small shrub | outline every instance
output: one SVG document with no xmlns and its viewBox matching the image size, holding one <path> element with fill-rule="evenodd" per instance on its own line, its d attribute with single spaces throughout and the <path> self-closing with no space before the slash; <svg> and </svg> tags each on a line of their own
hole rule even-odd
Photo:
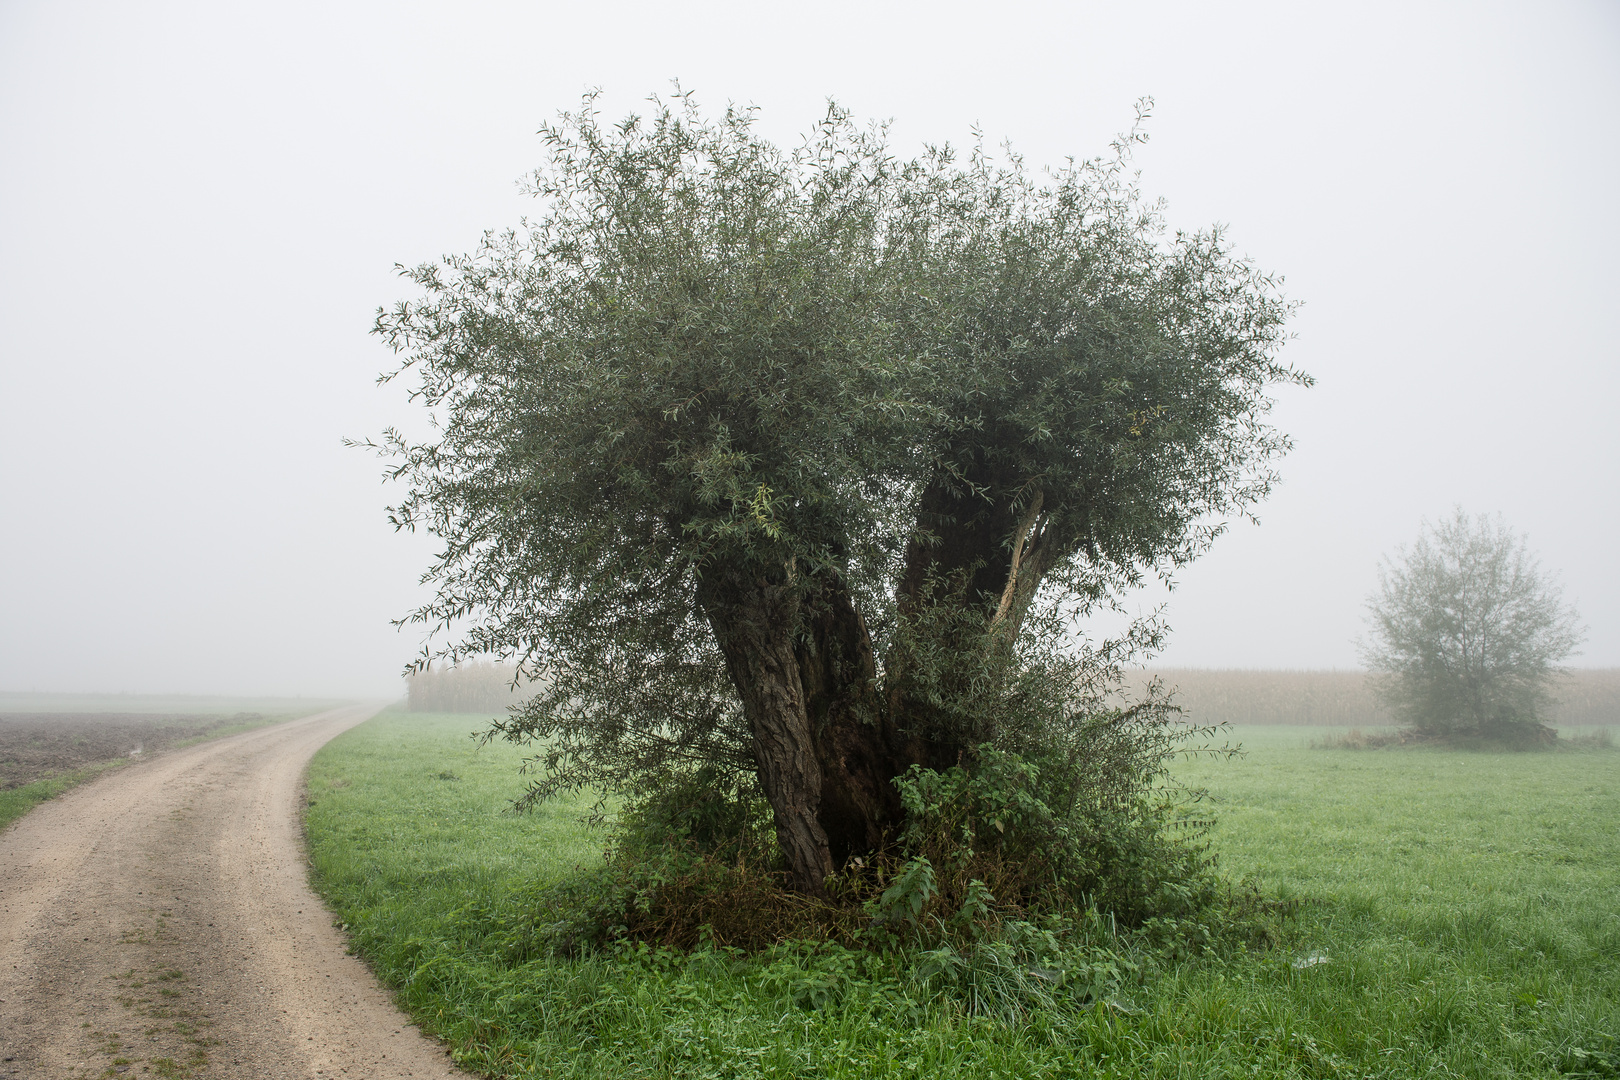
<svg viewBox="0 0 1620 1080">
<path fill-rule="evenodd" d="M 1219 890 L 1211 859 L 1202 840 L 1204 823 L 1177 819 L 1171 792 L 1143 793 L 1123 800 L 1075 800 L 1060 769 L 1045 774 L 1039 764 L 985 745 L 972 767 L 956 766 L 943 772 L 914 768 L 898 781 L 908 818 L 902 848 L 931 869 L 934 892 L 923 906 L 940 926 L 961 927 L 968 911 L 974 925 L 1031 914 L 1100 910 L 1130 926 L 1151 918 L 1184 915 L 1214 904 Z"/>
<path fill-rule="evenodd" d="M 1360 728 L 1354 728 L 1341 735 L 1331 735 L 1312 740 L 1309 746 L 1313 749 L 1336 749 L 1359 750 L 1381 749 L 1390 746 L 1403 745 L 1421 740 L 1417 733 L 1409 730 L 1396 730 L 1365 733 Z"/>
<path fill-rule="evenodd" d="M 1614 749 L 1615 743 L 1610 728 L 1605 727 L 1594 731 L 1572 736 L 1560 741 L 1560 745 L 1566 747 L 1574 749 Z"/>
</svg>

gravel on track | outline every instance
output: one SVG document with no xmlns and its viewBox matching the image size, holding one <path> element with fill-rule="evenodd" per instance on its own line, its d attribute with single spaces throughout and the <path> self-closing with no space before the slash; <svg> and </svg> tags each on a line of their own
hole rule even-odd
<svg viewBox="0 0 1620 1080">
<path fill-rule="evenodd" d="M 460 1078 L 443 1047 L 414 1029 L 359 959 L 349 954 L 331 915 L 308 886 L 300 816 L 305 766 L 322 744 L 377 712 L 374 705 L 343 708 L 162 754 L 102 777 L 36 808 L 0 835 L 0 1077 L 75 1078 L 122 1076 L 221 1078 Z"/>
</svg>

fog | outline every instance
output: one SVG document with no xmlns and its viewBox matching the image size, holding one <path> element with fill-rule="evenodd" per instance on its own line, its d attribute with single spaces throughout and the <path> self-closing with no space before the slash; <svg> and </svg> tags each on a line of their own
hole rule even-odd
<svg viewBox="0 0 1620 1080">
<path fill-rule="evenodd" d="M 389 624 L 417 603 L 432 543 L 390 530 L 380 463 L 339 444 L 413 416 L 402 388 L 373 385 L 391 357 L 368 333 L 374 310 L 409 293 L 392 268 L 463 250 L 532 209 L 515 182 L 543 159 L 535 129 L 594 85 L 615 117 L 676 77 L 713 111 L 730 102 L 758 105 L 768 135 L 793 143 L 834 96 L 862 118 L 892 118 L 897 146 L 1005 136 L 1035 165 L 1102 152 L 1144 94 L 1158 103 L 1137 165 L 1177 227 L 1227 223 L 1236 248 L 1285 278 L 1301 307 L 1286 358 L 1318 377 L 1315 389 L 1282 392 L 1273 419 L 1297 441 L 1259 527 L 1238 523 L 1168 596 L 1172 640 L 1160 663 L 1182 667 L 1350 667 L 1378 557 L 1454 506 L 1505 515 L 1560 578 L 1591 630 L 1579 665 L 1620 665 L 1620 613 L 1616 297 L 1620 295 L 1620 8 L 1612 4 L 1009 4 L 870 4 L 100 4 L 7 0 L 0 20 L 0 689 L 325 695 L 398 693 L 400 668 L 422 645 L 420 630 Z M 1157 589 L 1130 601 L 1144 609 L 1166 598 Z"/>
</svg>

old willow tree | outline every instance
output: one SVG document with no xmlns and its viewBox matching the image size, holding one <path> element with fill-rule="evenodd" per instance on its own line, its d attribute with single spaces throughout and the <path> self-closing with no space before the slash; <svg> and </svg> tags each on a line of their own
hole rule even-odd
<svg viewBox="0 0 1620 1080">
<path fill-rule="evenodd" d="M 904 161 L 835 107 L 795 152 L 764 141 L 743 110 L 710 121 L 680 95 L 616 125 L 603 125 L 592 102 L 543 131 L 550 163 L 532 178 L 538 218 L 485 239 L 476 253 L 407 272 L 423 295 L 379 316 L 377 327 L 434 417 L 433 438 L 418 443 L 390 430 L 382 448 L 408 490 L 393 519 L 445 542 L 428 575 L 437 593 L 413 618 L 455 635 L 445 653 L 514 657 L 545 689 L 497 729 L 545 746 L 531 797 L 585 783 L 637 790 L 697 770 L 754 785 L 768 801 L 794 887 L 813 893 L 847 858 L 882 845 L 903 814 L 892 779 L 914 763 L 937 768 L 970 759 L 980 745 L 1018 740 L 1016 710 L 1005 707 L 1029 640 L 1055 635 L 1129 584 L 1197 556 L 1224 515 L 1241 514 L 1265 493 L 1286 440 L 1266 423 L 1268 385 L 1307 380 L 1276 358 L 1287 310 L 1271 279 L 1230 254 L 1218 232 L 1170 235 L 1125 168 L 1134 133 L 1101 158 L 1032 177 L 1019 160 L 938 150 Z"/>
</svg>

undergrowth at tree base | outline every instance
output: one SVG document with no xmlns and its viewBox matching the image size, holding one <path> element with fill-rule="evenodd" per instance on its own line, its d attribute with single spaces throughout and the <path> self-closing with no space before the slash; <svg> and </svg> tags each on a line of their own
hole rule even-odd
<svg viewBox="0 0 1620 1080">
<path fill-rule="evenodd" d="M 708 773 L 667 780 L 622 811 L 603 866 L 527 892 L 510 907 L 512 923 L 491 929 L 524 956 L 672 956 L 703 953 L 733 957 L 814 956 L 813 970 L 872 979 L 908 1000 L 954 1003 L 967 1014 L 1014 1019 L 1030 1012 L 1109 1001 L 1148 969 L 1275 944 L 1300 901 L 1267 900 L 1253 884 L 1235 886 L 1220 877 L 1202 836 L 1209 822 L 1185 816 L 1186 806 L 1164 791 L 1054 810 L 1039 767 L 1017 756 L 984 745 L 973 763 L 941 772 L 915 767 L 897 782 L 908 813 L 906 828 L 886 850 L 854 859 L 815 896 L 795 890 L 773 834 L 769 806 L 745 789 L 727 788 Z"/>
<path fill-rule="evenodd" d="M 1253 885 L 1218 885 L 1198 908 L 1178 915 L 1156 915 L 1130 926 L 1094 908 L 1071 913 L 1029 913 L 1021 919 L 988 909 L 988 893 L 969 893 L 984 909 L 950 919 L 884 921 L 882 897 L 920 898 L 924 863 L 898 864 L 870 878 L 891 883 L 885 892 L 863 902 L 847 893 L 834 899 L 814 899 L 792 892 L 785 873 L 763 874 L 703 859 L 696 868 L 655 888 L 644 909 L 594 906 L 606 898 L 627 899 L 610 884 L 613 874 L 586 874 L 560 884 L 515 892 L 499 912 L 480 907 L 457 913 L 458 936 L 495 943 L 509 964 L 565 954 L 574 961 L 663 966 L 726 964 L 734 972 L 754 970 L 799 1006 L 820 1009 L 866 993 L 1013 1023 L 1039 1011 L 1080 1009 L 1101 1003 L 1118 1010 L 1141 980 L 1189 963 L 1266 951 L 1285 941 L 1289 921 L 1305 901 L 1265 899 Z M 625 921 L 602 928 L 603 911 L 616 911 Z M 598 932 L 588 943 L 580 933 L 587 926 Z"/>
</svg>

